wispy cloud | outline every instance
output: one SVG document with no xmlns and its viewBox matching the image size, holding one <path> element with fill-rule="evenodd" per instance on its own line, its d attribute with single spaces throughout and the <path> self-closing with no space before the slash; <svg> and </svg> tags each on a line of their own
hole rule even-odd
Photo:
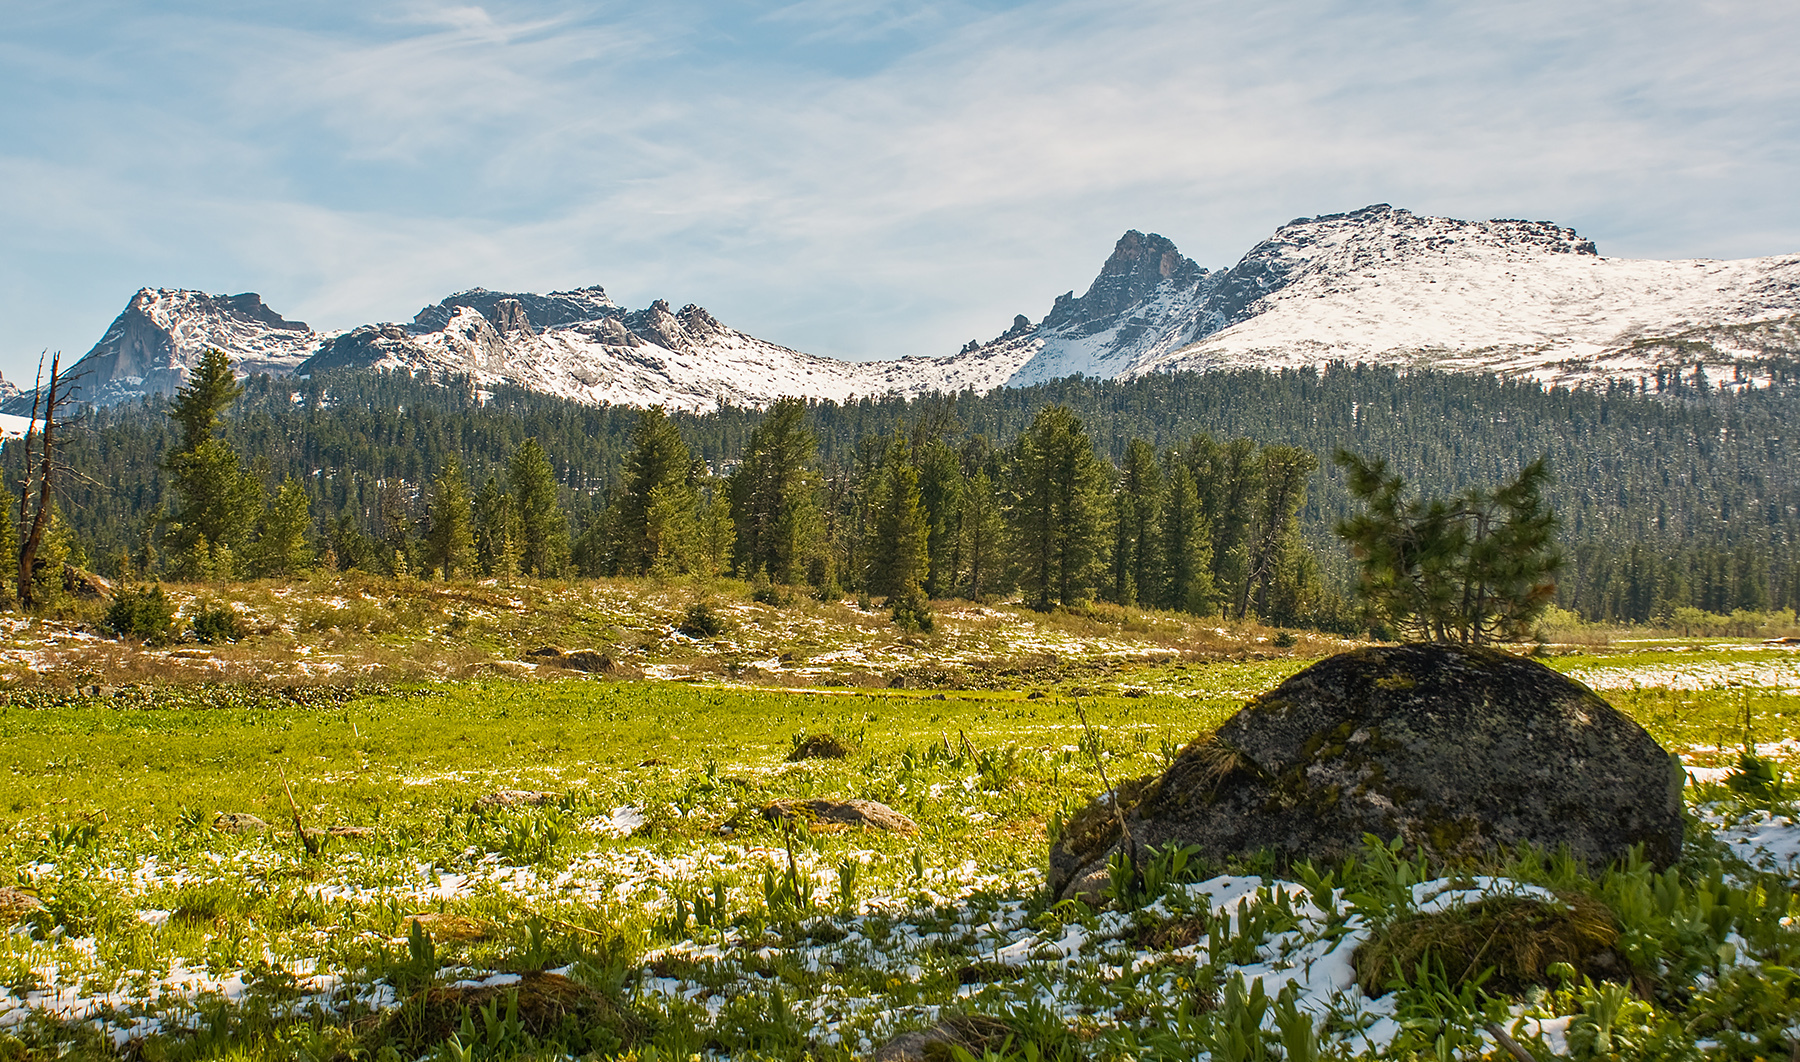
<svg viewBox="0 0 1800 1062">
<path fill-rule="evenodd" d="M 800 0 L 788 3 L 385 5 L 284 9 L 285 21 L 217 8 L 106 7 L 112 29 L 94 30 L 99 7 L 79 0 L 62 16 L 41 12 L 0 44 L 0 101 L 0 111 L 1 317 L 0 369 L 12 372 L 40 346 L 86 347 L 137 283 L 262 290 L 272 305 L 326 326 L 404 316 L 458 286 L 549 288 L 599 281 L 629 302 L 701 300 L 731 324 L 806 350 L 852 356 L 945 353 L 1086 282 L 1123 228 L 1162 230 L 1203 263 L 1223 266 L 1288 217 L 1385 202 L 1457 216 L 1538 216 L 1578 225 L 1612 254 L 1729 256 L 1800 249 L 1800 74 L 1789 60 L 1800 18 L 1782 5 L 1516 1 L 1473 6 L 1309 0 L 1260 5 L 1158 1 L 894 4 L 878 0 Z"/>
</svg>

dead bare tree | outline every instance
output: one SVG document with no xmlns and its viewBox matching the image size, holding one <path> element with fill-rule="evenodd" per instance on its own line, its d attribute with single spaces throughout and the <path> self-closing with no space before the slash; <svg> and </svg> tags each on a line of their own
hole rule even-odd
<svg viewBox="0 0 1800 1062">
<path fill-rule="evenodd" d="M 60 409 L 70 401 L 65 380 L 60 371 L 60 351 L 52 355 L 48 385 L 34 394 L 33 425 L 41 415 L 43 428 L 35 433 L 38 446 L 34 455 L 32 430 L 28 428 L 26 438 L 26 478 L 21 497 L 21 523 L 29 522 L 29 532 L 20 547 L 17 589 L 21 607 L 30 608 L 36 604 L 35 583 L 37 556 L 47 527 L 54 498 L 58 468 L 55 447 L 55 426 Z M 37 496 L 35 509 L 28 514 L 34 485 Z M 34 477 L 31 470 L 34 460 L 38 467 Z M 41 361 L 38 380 L 42 382 Z"/>
</svg>

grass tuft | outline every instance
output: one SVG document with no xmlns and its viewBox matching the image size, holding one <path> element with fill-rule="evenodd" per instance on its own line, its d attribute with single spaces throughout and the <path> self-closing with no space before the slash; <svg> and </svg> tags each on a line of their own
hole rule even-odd
<svg viewBox="0 0 1800 1062">
<path fill-rule="evenodd" d="M 1564 962 L 1578 970 L 1619 968 L 1610 951 L 1619 939 L 1612 914 L 1603 904 L 1585 896 L 1571 895 L 1556 903 L 1520 896 L 1493 897 L 1443 911 L 1402 916 L 1380 928 L 1353 955 L 1353 964 L 1361 989 L 1371 997 L 1384 993 L 1398 977 L 1409 985 L 1417 970 L 1439 966 L 1452 987 L 1477 981 L 1485 971 L 1493 971 L 1481 984 L 1486 991 L 1519 994 L 1531 986 L 1550 984 L 1549 966 Z"/>
</svg>

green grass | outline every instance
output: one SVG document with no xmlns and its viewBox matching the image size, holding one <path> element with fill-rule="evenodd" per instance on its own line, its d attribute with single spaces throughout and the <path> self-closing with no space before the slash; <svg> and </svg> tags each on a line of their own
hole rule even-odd
<svg viewBox="0 0 1800 1062">
<path fill-rule="evenodd" d="M 1225 921 L 1194 911 L 1184 872 L 1142 913 L 1050 906 L 1040 888 L 1049 832 L 1103 787 L 1092 752 L 1102 752 L 1111 782 L 1156 771 L 1178 747 L 1308 662 L 1241 651 L 1211 662 L 1171 653 L 1152 663 L 1018 660 L 1012 689 L 820 690 L 568 677 L 332 686 L 194 683 L 11 689 L 0 707 L 0 882 L 33 888 L 46 906 L 0 940 L 0 984 L 16 995 L 55 986 L 66 1000 L 107 998 L 100 1016 L 144 1059 L 510 1058 L 551 1052 L 687 1059 L 695 1052 L 744 1058 L 859 1058 L 896 1026 L 922 1027 L 959 1012 L 993 1019 L 971 1046 L 1097 1058 L 1228 1056 L 1260 1004 L 1270 1051 L 1308 1049 L 1273 1023 L 1292 998 L 1257 1000 L 1230 979 L 1278 952 L 1393 916 L 1422 871 L 1379 853 L 1311 888 L 1318 912 L 1272 891 Z M 1791 882 L 1738 865 L 1698 827 L 1691 860 L 1666 882 L 1639 869 L 1598 876 L 1536 857 L 1498 868 L 1518 879 L 1591 896 L 1619 915 L 1622 944 L 1657 974 L 1643 1014 L 1577 978 L 1495 1003 L 1468 986 L 1414 971 L 1386 1005 L 1411 1023 L 1387 1053 L 1455 1051 L 1493 1006 L 1523 1006 L 1590 1031 L 1611 1006 L 1636 1057 L 1676 1057 L 1700 1040 L 1747 1060 L 1768 1049 L 1734 1012 L 1774 1029 L 1800 1015 L 1786 970 L 1800 959 L 1788 912 Z M 1605 691 L 1667 745 L 1727 763 L 1746 735 L 1763 744 L 1795 736 L 1800 698 L 1776 688 Z M 919 823 L 913 836 L 842 830 L 787 834 L 757 812 L 783 796 L 879 799 Z M 0 1058 L 111 1056 L 120 1052 L 89 1023 L 41 1016 L 0 1028 Z M 1563 670 L 1788 665 L 1786 652 L 1602 652 L 1549 658 Z M 1707 789 L 1710 821 L 1722 829 L 1795 814 L 1786 796 Z M 516 1022 L 501 990 L 450 987 L 494 972 L 551 970 L 569 981 L 519 981 Z M 832 733 L 853 750 L 845 759 L 786 762 L 798 735 Z M 1310 1049 L 1354 1054 L 1354 1022 L 1382 1017 L 1338 1013 Z M 484 808 L 479 798 L 502 788 L 550 792 L 542 806 Z M 219 812 L 254 813 L 270 833 L 223 834 L 210 825 Z M 316 838 L 310 852 L 294 831 L 295 810 L 307 831 L 368 826 L 369 836 Z M 556 1022 L 544 985 L 564 1009 L 587 1016 L 580 1036 Z M 642 816 L 628 837 L 605 832 L 625 806 Z M 439 915 L 426 936 L 410 935 L 408 915 Z M 1193 925 L 1212 958 L 1179 950 Z M 183 995 L 165 987 L 185 979 L 203 990 Z M 994 957 L 1022 945 L 1017 964 Z"/>
</svg>

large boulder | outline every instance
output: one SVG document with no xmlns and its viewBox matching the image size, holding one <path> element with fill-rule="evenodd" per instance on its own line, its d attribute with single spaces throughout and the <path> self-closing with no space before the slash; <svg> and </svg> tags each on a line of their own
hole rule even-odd
<svg viewBox="0 0 1800 1062">
<path fill-rule="evenodd" d="M 1564 846 L 1591 865 L 1607 863 L 1640 844 L 1647 859 L 1662 867 L 1679 857 L 1683 831 L 1680 764 L 1643 729 L 1586 687 L 1534 661 L 1485 648 L 1417 644 L 1355 651 L 1321 661 L 1256 698 L 1215 732 L 1188 744 L 1165 773 L 1119 785 L 1118 802 L 1133 839 L 1141 845 L 1193 844 L 1215 861 L 1269 849 L 1281 860 L 1336 860 L 1359 849 L 1364 833 L 1417 846 L 1441 863 L 1460 865 L 1526 842 L 1551 850 Z M 1070 821 L 1051 853 L 1050 886 L 1060 897 L 1089 891 L 1122 839 L 1112 802 L 1103 796 Z"/>
</svg>

